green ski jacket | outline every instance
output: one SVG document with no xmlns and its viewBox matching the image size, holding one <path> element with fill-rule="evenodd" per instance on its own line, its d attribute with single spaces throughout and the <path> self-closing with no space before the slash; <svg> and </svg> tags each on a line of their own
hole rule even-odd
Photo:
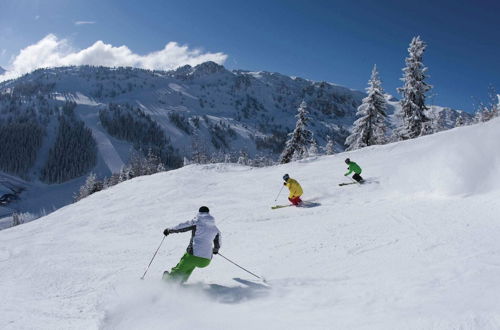
<svg viewBox="0 0 500 330">
<path fill-rule="evenodd" d="M 344 175 L 346 176 L 352 173 L 353 172 L 358 173 L 356 174 L 361 174 L 362 170 L 357 163 L 351 161 L 349 164 L 348 170 L 350 170 Z"/>
</svg>

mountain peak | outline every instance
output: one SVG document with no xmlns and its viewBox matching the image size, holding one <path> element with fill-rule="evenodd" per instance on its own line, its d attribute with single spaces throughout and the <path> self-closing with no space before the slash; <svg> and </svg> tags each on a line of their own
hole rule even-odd
<svg viewBox="0 0 500 330">
<path fill-rule="evenodd" d="M 222 72 L 227 71 L 225 67 L 212 61 L 208 61 L 197 65 L 193 68 L 193 73 L 196 75 L 207 75 Z"/>
<path fill-rule="evenodd" d="M 2 75 L 7 71 L 5 69 L 0 66 L 0 75 Z"/>
</svg>

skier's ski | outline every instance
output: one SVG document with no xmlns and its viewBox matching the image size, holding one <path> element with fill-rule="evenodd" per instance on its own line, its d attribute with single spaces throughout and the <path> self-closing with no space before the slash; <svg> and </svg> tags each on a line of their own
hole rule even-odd
<svg viewBox="0 0 500 330">
<path fill-rule="evenodd" d="M 351 182 L 349 183 L 340 183 L 339 186 L 342 186 L 355 184 L 358 182 Z"/>
<path fill-rule="evenodd" d="M 286 207 L 297 206 L 295 207 L 309 208 L 318 206 L 322 205 L 319 203 L 306 201 L 302 201 L 299 205 L 295 205 L 291 204 L 287 205 L 278 205 L 270 207 L 273 209 L 277 209 Z"/>
<path fill-rule="evenodd" d="M 257 289 L 269 289 L 270 287 L 270 285 L 268 283 L 264 282 L 257 282 L 252 280 L 248 280 L 239 278 L 234 278 L 232 279 L 239 283 L 240 283 L 252 288 Z"/>
<path fill-rule="evenodd" d="M 290 205 L 279 205 L 273 206 L 270 208 L 274 209 L 277 209 L 286 207 L 295 206 L 292 204 L 288 204 Z"/>
</svg>

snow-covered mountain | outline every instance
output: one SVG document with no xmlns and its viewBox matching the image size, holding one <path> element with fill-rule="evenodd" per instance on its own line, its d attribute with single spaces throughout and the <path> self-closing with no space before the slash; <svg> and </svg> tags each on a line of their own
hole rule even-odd
<svg viewBox="0 0 500 330">
<path fill-rule="evenodd" d="M 45 132 L 50 124 L 58 128 L 52 117 L 61 115 L 61 107 L 66 101 L 76 102 L 75 114 L 91 129 L 98 144 L 99 156 L 105 164 L 97 172 L 114 172 L 127 160 L 129 154 L 116 145 L 116 137 L 130 147 L 138 142 L 107 125 L 103 125 L 101 112 L 106 112 L 112 103 L 122 110 L 120 115 L 129 116 L 145 115 L 157 123 L 180 156 L 190 156 L 195 143 L 208 154 L 217 151 L 227 153 L 243 150 L 252 156 L 258 153 L 276 155 L 281 151 L 286 135 L 294 128 L 297 106 L 303 99 L 307 102 L 311 113 L 312 129 L 319 144 L 324 146 L 327 134 L 332 135 L 337 142 L 337 149 L 342 151 L 344 141 L 355 118 L 355 112 L 365 94 L 354 90 L 324 82 L 316 82 L 269 72 L 228 71 L 222 66 L 209 61 L 195 67 L 185 66 L 174 71 L 160 72 L 128 68 L 110 68 L 82 66 L 38 70 L 21 78 L 0 84 L 0 113 L 2 118 L 26 115 L 40 117 Z M 438 130 L 453 128 L 453 118 L 457 112 L 450 109 L 435 107 L 429 113 L 438 123 L 440 114 L 452 119 L 441 122 Z M 390 98 L 389 114 L 398 108 L 397 100 Z M 120 118 L 116 114 L 109 119 L 120 125 Z M 36 176 L 37 169 L 32 167 L 31 172 Z"/>
<path fill-rule="evenodd" d="M 500 227 L 498 223 L 500 188 L 500 153 L 491 151 L 500 149 L 500 118 L 489 122 L 455 129 L 411 140 L 277 166 L 258 168 L 224 164 L 192 165 L 168 172 L 136 178 L 95 194 L 77 203 L 63 208 L 37 221 L 0 231 L 0 329 L 314 329 L 498 329 L 500 325 L 498 298 L 500 294 Z M 208 205 L 223 234 L 221 253 L 259 275 L 264 276 L 271 287 L 239 284 L 231 278 L 254 279 L 249 275 L 216 255 L 208 268 L 195 270 L 186 287 L 168 285 L 160 280 L 162 272 L 176 264 L 189 242 L 190 233 L 169 235 L 159 250 L 144 281 L 139 279 L 161 241 L 163 229 L 191 218 L 200 205 Z M 305 200 L 322 204 L 313 208 L 286 208 L 271 210 L 285 172 L 302 184 Z M 366 184 L 340 187 L 336 184 L 344 181 L 345 156 L 362 166 Z M 287 204 L 284 192 L 278 199 L 278 204 Z"/>
<path fill-rule="evenodd" d="M 168 72 L 126 68 L 111 68 L 86 66 L 40 69 L 17 79 L 0 83 L 0 141 L 0 151 L 4 156 L 0 161 L 0 170 L 23 178 L 35 188 L 25 191 L 38 191 L 33 195 L 47 199 L 47 195 L 37 193 L 48 184 L 64 184 L 68 191 L 63 202 L 52 196 L 50 204 L 32 203 L 50 209 L 59 207 L 70 201 L 75 188 L 82 183 L 82 177 L 92 171 L 101 177 L 119 171 L 129 160 L 132 148 L 154 149 L 170 167 L 180 166 L 183 156 L 192 157 L 193 153 L 222 158 L 228 153 L 235 161 L 241 151 L 251 156 L 262 155 L 274 158 L 281 152 L 287 135 L 295 126 L 297 107 L 303 99 L 308 103 L 311 119 L 311 129 L 320 146 L 325 146 L 327 134 L 334 137 L 337 151 L 343 150 L 343 144 L 355 117 L 356 110 L 365 94 L 361 92 L 324 82 L 317 82 L 270 72 L 230 71 L 211 61 L 194 67 L 186 66 Z M 452 128 L 457 111 L 433 107 L 430 112 L 442 129 Z M 398 102 L 391 98 L 389 113 L 397 111 Z M 450 120 L 439 121 L 439 114 Z M 22 205 L 21 210 L 28 210 Z"/>
<path fill-rule="evenodd" d="M 5 69 L 0 66 L 0 75 L 2 75 L 7 71 Z"/>
<path fill-rule="evenodd" d="M 133 112 L 138 109 L 158 123 L 181 155 L 191 156 L 193 137 L 198 136 L 209 154 L 215 151 L 226 152 L 244 150 L 251 155 L 259 154 L 277 154 L 288 132 L 293 128 L 298 105 L 304 98 L 310 106 L 316 138 L 321 145 L 328 134 L 335 135 L 340 150 L 348 130 L 355 118 L 355 111 L 365 93 L 327 83 L 310 81 L 267 72 L 228 71 L 224 67 L 212 62 L 207 62 L 195 67 L 185 66 L 174 71 L 158 72 L 128 68 L 117 69 L 88 67 L 87 66 L 39 70 L 18 79 L 0 84 L 0 93 L 12 92 L 29 99 L 34 108 L 40 107 L 35 97 L 43 97 L 50 107 L 56 102 L 73 101 L 77 103 L 76 113 L 85 120 L 88 127 L 96 126 L 88 117 L 92 117 L 111 103 L 130 106 Z M 102 130 L 105 135 L 110 136 L 108 131 Z"/>
</svg>

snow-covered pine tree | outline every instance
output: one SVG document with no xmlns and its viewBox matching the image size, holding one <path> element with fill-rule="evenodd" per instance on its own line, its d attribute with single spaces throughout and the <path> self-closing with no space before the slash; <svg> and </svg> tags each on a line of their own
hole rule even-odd
<svg viewBox="0 0 500 330">
<path fill-rule="evenodd" d="M 386 142 L 386 118 L 387 116 L 385 110 L 387 106 L 376 65 L 374 65 L 369 82 L 368 83 L 369 87 L 367 89 L 368 96 L 364 98 L 356 114 L 359 118 L 353 124 L 352 134 L 346 138 L 347 151 L 353 150 L 372 145 L 383 144 Z"/>
<path fill-rule="evenodd" d="M 495 117 L 499 117 L 500 115 L 500 94 L 497 94 L 497 104 L 495 106 Z"/>
<path fill-rule="evenodd" d="M 156 169 L 156 173 L 163 172 L 165 172 L 167 170 L 164 164 L 160 161 L 157 166 Z"/>
<path fill-rule="evenodd" d="M 496 94 L 494 87 L 490 86 L 488 96 L 489 99 L 487 104 L 481 102 L 478 108 L 474 117 L 474 123 L 486 122 L 498 116 L 500 112 L 500 95 Z"/>
<path fill-rule="evenodd" d="M 141 149 L 137 150 L 134 149 L 131 154 L 128 166 L 129 168 L 129 174 L 131 178 L 132 178 L 148 174 L 147 171 L 148 166 L 147 163 L 147 159 L 145 158 Z"/>
<path fill-rule="evenodd" d="M 459 114 L 459 115 L 456 119 L 455 123 L 455 127 L 461 127 L 465 125 L 465 121 L 462 115 L 463 114 Z"/>
<path fill-rule="evenodd" d="M 23 223 L 20 215 L 17 211 L 12 214 L 12 227 L 19 225 Z"/>
<path fill-rule="evenodd" d="M 133 177 L 130 165 L 125 165 L 121 170 L 119 174 L 119 182 L 123 182 L 133 178 Z"/>
<path fill-rule="evenodd" d="M 121 182 L 120 179 L 121 176 L 120 173 L 113 173 L 112 175 L 103 182 L 103 189 L 106 189 L 115 185 Z"/>
<path fill-rule="evenodd" d="M 334 145 L 335 143 L 333 139 L 329 134 L 327 137 L 327 143 L 325 147 L 325 151 L 326 155 L 331 155 L 335 154 Z"/>
<path fill-rule="evenodd" d="M 76 201 L 75 202 L 80 200 L 90 195 L 94 192 L 95 192 L 95 188 L 97 181 L 95 173 L 91 172 L 87 177 L 85 182 L 80 188 L 74 199 Z"/>
<path fill-rule="evenodd" d="M 284 164 L 289 162 L 293 159 L 301 159 L 305 153 L 306 154 L 310 144 L 312 143 L 312 133 L 307 129 L 308 117 L 307 104 L 303 100 L 298 109 L 298 113 L 296 116 L 297 119 L 296 126 L 293 132 L 289 134 L 289 139 L 286 143 L 285 149 L 283 151 L 280 157 L 280 163 Z"/>
<path fill-rule="evenodd" d="M 193 135 L 192 140 L 192 153 L 191 157 L 192 163 L 197 164 L 204 164 L 208 163 L 207 147 L 201 139 L 199 130 L 196 130 Z"/>
<path fill-rule="evenodd" d="M 429 135 L 439 131 L 439 128 L 434 126 L 433 125 L 431 121 L 425 121 L 427 122 L 423 122 L 422 125 L 420 136 Z"/>
<path fill-rule="evenodd" d="M 499 116 L 500 108 L 500 94 L 497 94 L 496 88 L 492 85 L 490 85 L 488 89 L 488 104 L 484 107 L 488 109 L 486 116 L 485 121 L 488 121 Z"/>
<path fill-rule="evenodd" d="M 159 165 L 161 164 L 163 168 L 165 168 L 164 163 L 163 165 L 159 157 L 153 152 L 151 148 L 149 148 L 148 153 L 146 158 L 146 162 L 145 166 L 146 166 L 144 174 L 146 175 L 150 175 L 159 172 L 158 169 Z"/>
<path fill-rule="evenodd" d="M 308 155 L 311 157 L 318 156 L 319 154 L 319 148 L 316 139 L 313 138 L 312 141 L 310 148 L 308 150 Z"/>
<path fill-rule="evenodd" d="M 237 162 L 237 164 L 244 165 L 248 165 L 249 161 L 249 158 L 247 153 L 245 152 L 247 151 L 240 150 L 239 155 Z"/>
<path fill-rule="evenodd" d="M 428 128 L 423 124 L 430 120 L 425 116 L 424 112 L 427 108 L 425 104 L 425 94 L 433 87 L 425 82 L 427 69 L 423 64 L 423 54 L 426 48 L 426 44 L 418 36 L 413 38 L 408 49 L 409 55 L 405 60 L 406 66 L 403 70 L 404 73 L 401 79 L 404 83 L 404 87 L 398 88 L 398 92 L 402 94 L 401 107 L 402 105 L 402 121 L 401 126 L 397 128 L 395 132 L 399 140 L 411 139 L 419 136 L 425 134 Z"/>
<path fill-rule="evenodd" d="M 479 123 L 484 122 L 488 120 L 487 118 L 489 117 L 487 113 L 488 112 L 487 108 L 483 107 L 480 107 L 476 112 L 474 116 L 474 121 L 475 123 Z"/>
</svg>

